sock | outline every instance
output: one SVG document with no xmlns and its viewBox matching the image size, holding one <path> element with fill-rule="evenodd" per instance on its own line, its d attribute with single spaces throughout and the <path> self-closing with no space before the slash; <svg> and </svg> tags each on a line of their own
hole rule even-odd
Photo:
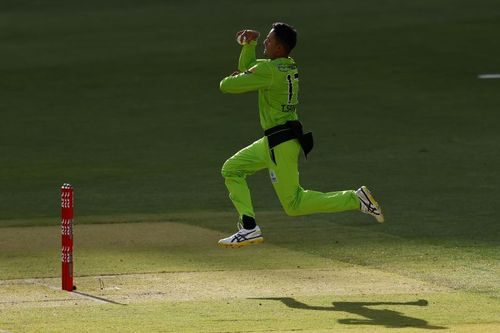
<svg viewBox="0 0 500 333">
<path fill-rule="evenodd" d="M 255 228 L 256 227 L 256 223 L 254 218 L 249 216 L 243 215 L 242 217 L 242 221 L 244 229 L 250 230 Z"/>
</svg>

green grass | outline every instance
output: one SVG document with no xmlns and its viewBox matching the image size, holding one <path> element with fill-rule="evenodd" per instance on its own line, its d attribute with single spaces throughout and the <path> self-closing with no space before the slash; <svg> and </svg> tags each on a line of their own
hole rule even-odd
<svg viewBox="0 0 500 333">
<path fill-rule="evenodd" d="M 24 314 L 25 321 L 21 326 L 24 332 L 35 332 L 41 328 L 51 332 L 64 332 L 78 330 L 84 332 L 100 331 L 141 332 L 199 332 L 200 328 L 205 332 L 268 332 L 272 331 L 287 332 L 332 332 L 378 332 L 397 331 L 402 329 L 406 332 L 421 332 L 425 329 L 449 332 L 492 332 L 499 327 L 489 322 L 488 318 L 494 316 L 498 307 L 498 302 L 493 302 L 477 297 L 474 302 L 489 304 L 481 308 L 480 315 L 484 321 L 479 324 L 472 324 L 460 317 L 470 311 L 477 311 L 473 303 L 466 302 L 462 297 L 455 295 L 424 295 L 430 305 L 423 307 L 403 304 L 418 301 L 415 297 L 392 295 L 379 298 L 379 306 L 370 306 L 365 297 L 348 298 L 329 295 L 311 298 L 301 298 L 297 301 L 313 307 L 324 307 L 325 309 L 290 308 L 278 301 L 262 300 L 232 300 L 225 302 L 204 301 L 194 302 L 175 302 L 163 304 L 148 303 L 124 307 L 106 305 L 87 307 L 71 306 L 67 308 L 47 308 Z M 343 309 L 335 311 L 332 302 L 343 303 Z M 450 322 L 457 322 L 452 326 L 438 326 L 436 322 L 445 325 Z M 442 313 L 433 312 L 436 307 L 445 308 Z M 429 322 L 422 323 L 418 318 L 429 317 Z M 15 320 L 15 313 L 5 320 Z M 52 324 L 56 321 L 49 319 L 57 316 L 57 325 Z M 367 306 L 360 308 L 359 303 L 367 303 Z M 85 323 L 85 329 L 80 328 L 81 323 Z M 384 301 L 394 305 L 382 305 Z M 424 326 L 411 327 L 417 323 Z M 34 327 L 33 323 L 43 323 Z M 97 324 L 95 318 L 101 319 Z M 370 320 L 363 316 L 368 315 Z"/>
<path fill-rule="evenodd" d="M 500 66 L 495 32 L 499 26 L 496 1 L 473 1 L 386 2 L 382 3 L 313 1 L 304 11 L 299 3 L 256 1 L 246 5 L 244 11 L 230 1 L 171 3 L 138 1 L 72 4 L 55 1 L 41 7 L 37 2 L 3 2 L 1 14 L 1 96 L 0 151 L 1 185 L 0 219 L 56 216 L 58 186 L 67 181 L 76 185 L 79 215 L 174 212 L 195 209 L 231 209 L 219 171 L 224 159 L 259 136 L 255 95 L 229 96 L 218 92 L 218 80 L 235 68 L 239 49 L 232 39 L 234 30 L 247 25 L 264 31 L 278 18 L 294 23 L 300 31 L 299 43 L 294 55 L 302 70 L 301 116 L 307 128 L 315 131 L 317 144 L 310 161 L 302 166 L 303 185 L 324 190 L 354 188 L 364 182 L 373 186 L 388 210 L 415 216 L 415 199 L 420 214 L 440 215 L 448 221 L 450 216 L 481 216 L 482 223 L 493 215 L 492 199 L 499 193 L 492 185 L 499 162 L 495 149 L 498 136 L 498 81 L 476 80 L 476 74 L 496 71 Z M 258 209 L 276 209 L 276 201 L 266 179 L 253 181 L 256 190 L 255 203 Z M 455 192 L 460 198 L 467 192 L 469 205 L 456 204 Z M 406 221 L 407 216 L 394 216 Z"/>
<path fill-rule="evenodd" d="M 445 288 L 449 292 L 409 295 L 304 295 L 294 300 L 315 307 L 328 307 L 334 302 L 413 302 L 428 299 L 429 307 L 391 305 L 366 307 L 381 309 L 372 323 L 349 325 L 344 319 L 364 317 L 348 312 L 290 307 L 294 302 L 248 300 L 140 301 L 121 307 L 84 304 L 53 307 L 16 305 L 0 315 L 0 330 L 59 332 L 92 321 L 87 331 L 185 331 L 244 331 L 250 321 L 254 331 L 397 331 L 390 323 L 414 325 L 413 317 L 454 332 L 490 332 L 498 329 L 499 263 L 500 228 L 497 219 L 500 124 L 500 80 L 477 80 L 477 74 L 500 72 L 500 13 L 500 6 L 496 0 L 354 1 L 253 1 L 244 5 L 231 1 L 86 1 L 81 3 L 54 1 L 1 1 L 0 10 L 0 228 L 0 288 L 6 279 L 56 277 L 59 273 L 59 186 L 68 181 L 76 188 L 76 275 L 83 276 L 174 271 L 213 271 L 290 269 L 301 265 L 305 270 L 358 267 Z M 217 238 L 234 230 L 235 215 L 219 172 L 225 159 L 260 136 L 255 94 L 227 96 L 218 91 L 218 80 L 235 69 L 239 50 L 233 39 L 234 32 L 246 26 L 266 32 L 277 19 L 294 24 L 299 30 L 299 44 L 293 55 L 301 69 L 300 116 L 308 130 L 314 131 L 316 146 L 307 162 L 301 162 L 301 183 L 305 188 L 325 191 L 351 189 L 366 183 L 383 206 L 387 223 L 378 226 L 365 215 L 350 213 L 293 218 L 285 217 L 265 172 L 249 178 L 258 220 L 265 233 L 266 245 L 238 252 L 221 252 L 212 245 Z M 187 228 L 177 236 L 181 244 L 171 245 L 171 235 L 164 234 L 161 222 L 176 222 Z M 51 320 L 58 312 L 82 319 L 76 324 L 67 319 Z M 389 311 L 401 311 L 406 320 Z M 111 235 L 119 230 L 120 240 Z"/>
<path fill-rule="evenodd" d="M 270 244 L 304 255 L 322 259 L 315 264 L 315 260 L 306 265 L 307 259 L 300 263 L 295 254 L 282 256 L 271 249 L 258 247 L 243 256 L 252 255 L 260 258 L 251 265 L 252 269 L 287 268 L 303 265 L 313 268 L 328 266 L 323 260 L 330 260 L 379 269 L 456 290 L 485 294 L 494 297 L 499 297 L 500 269 L 498 262 L 498 243 L 474 240 L 467 241 L 442 238 L 397 236 L 387 232 L 388 225 L 378 225 L 366 216 L 341 215 L 334 219 L 327 215 L 290 219 L 279 213 L 262 213 L 267 223 L 263 227 L 265 237 Z M 241 269 L 247 267 L 246 260 L 239 264 L 235 259 L 241 257 L 230 251 L 228 255 L 215 248 L 215 241 L 234 229 L 231 223 L 232 213 L 198 213 L 133 216 L 107 216 L 83 218 L 75 228 L 76 259 L 78 263 L 77 275 L 116 274 L 171 271 Z M 57 277 L 59 273 L 59 227 L 44 227 L 4 228 L 0 240 L 2 249 L 0 279 L 47 277 Z M 172 222 L 198 227 L 202 221 L 211 221 L 205 223 L 213 232 L 207 235 L 204 229 L 186 229 L 173 234 L 162 229 L 162 222 Z M 108 225 L 100 225 L 109 222 L 120 223 Z M 283 229 L 288 235 L 282 238 Z"/>
<path fill-rule="evenodd" d="M 498 265 L 485 254 L 482 261 L 465 251 L 423 243 L 406 245 L 402 239 L 379 232 L 366 233 L 366 227 L 346 227 L 340 223 L 322 220 L 310 221 L 300 220 L 291 228 L 286 241 L 279 237 L 283 219 L 275 214 L 265 214 L 274 227 L 266 228 L 266 244 L 257 247 L 231 251 L 215 248 L 215 241 L 225 233 L 190 225 L 196 218 L 188 214 L 170 215 L 170 222 L 91 224 L 78 225 L 75 229 L 75 282 L 79 292 L 113 302 L 106 305 L 59 290 L 59 239 L 57 227 L 5 227 L 0 237 L 1 254 L 0 259 L 0 328 L 14 332 L 63 332 L 69 329 L 80 332 L 102 331 L 147 332 L 251 332 L 290 331 L 320 332 L 332 329 L 349 332 L 379 332 L 404 328 L 411 332 L 426 329 L 445 329 L 455 332 L 490 332 L 500 327 L 496 314 L 500 301 L 498 297 Z M 212 220 L 223 218 L 225 214 L 206 214 L 201 217 Z M 164 216 L 142 218 L 163 220 Z"/>
</svg>

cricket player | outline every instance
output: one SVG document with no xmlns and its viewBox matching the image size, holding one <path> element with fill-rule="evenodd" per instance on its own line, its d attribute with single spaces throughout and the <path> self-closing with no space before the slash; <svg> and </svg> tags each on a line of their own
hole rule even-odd
<svg viewBox="0 0 500 333">
<path fill-rule="evenodd" d="M 358 189 L 325 193 L 303 189 L 299 183 L 298 159 L 301 149 L 307 157 L 313 146 L 312 134 L 303 132 L 302 125 L 298 119 L 299 72 L 296 62 L 289 56 L 296 44 L 297 32 L 292 26 L 284 23 L 274 23 L 264 42 L 264 54 L 267 59 L 256 59 L 256 48 L 259 32 L 252 30 L 244 30 L 236 33 L 236 40 L 242 47 L 237 71 L 220 82 L 221 92 L 236 94 L 254 91 L 258 91 L 258 100 L 260 123 L 264 133 L 263 137 L 239 151 L 225 162 L 221 172 L 231 199 L 239 215 L 238 231 L 229 237 L 222 239 L 218 242 L 219 246 L 235 248 L 263 242 L 262 232 L 257 224 L 249 190 L 245 178 L 260 170 L 268 169 L 271 182 L 283 208 L 288 215 L 294 216 L 318 213 L 329 213 L 353 210 L 360 210 L 375 217 L 381 224 L 384 220 L 381 209 L 368 189 L 364 185 Z"/>
</svg>

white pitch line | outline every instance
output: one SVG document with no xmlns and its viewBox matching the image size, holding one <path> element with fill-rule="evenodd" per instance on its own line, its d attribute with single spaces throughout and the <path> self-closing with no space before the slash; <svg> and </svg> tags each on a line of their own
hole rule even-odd
<svg viewBox="0 0 500 333">
<path fill-rule="evenodd" d="M 126 305 L 121 303 L 106 299 L 106 298 L 101 297 L 88 294 L 78 291 L 73 291 L 71 294 L 79 297 L 97 302 L 103 304 L 109 304 Z M 61 291 L 61 289 L 57 287 L 56 287 L 43 283 L 36 279 L 25 279 L 24 281 L 32 284 L 42 286 L 53 290 L 60 291 Z M 13 333 L 11 332 L 3 332 L 0 328 L 0 333 Z"/>
<path fill-rule="evenodd" d="M 13 332 L 5 330 L 4 330 L 0 328 L 0 333 L 13 333 Z"/>
<path fill-rule="evenodd" d="M 478 75 L 478 78 L 481 79 L 500 79 L 500 74 L 482 74 Z"/>
<path fill-rule="evenodd" d="M 26 279 L 25 281 L 33 284 L 36 285 L 42 286 L 50 289 L 59 291 L 61 289 L 47 284 L 43 283 L 36 279 Z M 1 331 L 0 333 L 2 333 Z"/>
</svg>

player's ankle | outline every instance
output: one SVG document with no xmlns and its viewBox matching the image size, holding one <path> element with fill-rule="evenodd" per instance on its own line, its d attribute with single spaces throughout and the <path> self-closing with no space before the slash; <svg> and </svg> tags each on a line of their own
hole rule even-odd
<svg viewBox="0 0 500 333">
<path fill-rule="evenodd" d="M 255 228 L 256 227 L 256 223 L 254 218 L 246 215 L 243 215 L 241 219 L 243 226 L 244 229 L 251 230 Z"/>
</svg>

